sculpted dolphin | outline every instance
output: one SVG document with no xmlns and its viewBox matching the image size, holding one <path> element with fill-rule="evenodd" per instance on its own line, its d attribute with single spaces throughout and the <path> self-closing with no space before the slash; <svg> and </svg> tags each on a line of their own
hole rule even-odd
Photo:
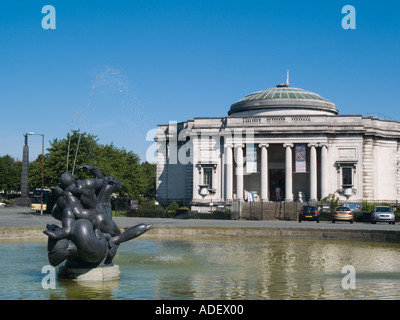
<svg viewBox="0 0 400 320">
<path fill-rule="evenodd" d="M 71 173 L 62 173 L 61 178 L 61 183 L 56 189 L 57 203 L 53 211 L 53 217 L 62 221 L 62 228 L 55 225 L 48 225 L 44 232 L 48 237 L 48 255 L 51 265 L 56 266 L 67 259 L 66 267 L 91 268 L 112 265 L 112 261 L 120 244 L 133 239 L 152 229 L 152 225 L 143 223 L 125 229 L 122 233 L 112 219 L 111 204 L 111 195 L 122 188 L 123 184 L 111 176 L 105 176 L 95 167 L 87 165 L 80 168 L 81 170 L 85 169 L 93 174 L 95 178 L 89 178 L 82 180 L 76 180 Z"/>
</svg>

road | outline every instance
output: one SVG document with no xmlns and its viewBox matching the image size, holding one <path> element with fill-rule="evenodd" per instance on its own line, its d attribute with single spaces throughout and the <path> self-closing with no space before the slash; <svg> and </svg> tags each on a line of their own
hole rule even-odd
<svg viewBox="0 0 400 320">
<path fill-rule="evenodd" d="M 347 222 L 337 222 L 334 224 L 330 221 L 322 221 L 319 223 L 313 222 L 281 221 L 277 220 L 271 221 L 224 220 L 188 219 L 146 218 L 122 217 L 115 217 L 114 220 L 118 226 L 132 226 L 141 223 L 151 224 L 155 227 L 159 226 L 170 227 L 178 226 L 187 227 L 231 227 L 254 228 L 310 228 L 336 230 L 395 230 L 400 231 L 400 224 L 390 225 L 386 223 L 378 223 L 374 225 L 367 223 L 359 223 L 355 222 L 351 224 Z M 51 215 L 45 214 L 41 215 L 33 212 L 27 208 L 9 207 L 11 208 L 0 208 L 0 227 L 38 227 L 43 226 L 44 230 L 47 224 L 55 224 L 60 225 L 60 221 L 55 220 Z"/>
</svg>

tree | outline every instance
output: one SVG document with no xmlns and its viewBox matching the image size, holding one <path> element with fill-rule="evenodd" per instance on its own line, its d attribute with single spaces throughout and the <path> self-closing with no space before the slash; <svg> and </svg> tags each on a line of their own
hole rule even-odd
<svg viewBox="0 0 400 320">
<path fill-rule="evenodd" d="M 71 172 L 75 169 L 74 176 L 75 174 L 78 178 L 82 176 L 81 172 L 77 172 L 77 168 L 85 164 L 89 164 L 89 162 L 97 152 L 98 146 L 96 136 L 85 133 L 80 133 L 77 131 L 72 131 L 72 133 L 67 135 L 67 138 L 62 140 L 56 139 L 50 142 L 50 148 L 46 149 L 49 153 L 45 154 L 44 169 L 44 185 L 51 188 L 56 186 L 59 182 L 60 175 L 64 172 L 68 171 Z M 31 190 L 37 188 L 41 187 L 41 167 L 42 155 L 39 155 L 37 159 L 30 163 L 29 174 L 29 184 Z M 78 150 L 75 164 L 75 156 L 77 148 Z"/>
<path fill-rule="evenodd" d="M 146 161 L 141 164 L 141 166 L 142 176 L 144 180 L 143 183 L 143 192 L 142 190 L 143 197 L 147 198 L 154 199 L 156 195 L 156 165 L 150 163 Z"/>
<path fill-rule="evenodd" d="M 92 162 L 92 164 L 100 169 L 104 174 L 113 176 L 117 179 L 123 182 L 124 186 L 121 193 L 137 198 L 141 193 L 143 184 L 140 169 L 140 159 L 137 155 L 130 151 L 129 152 L 124 149 L 118 149 L 112 144 L 108 145 L 99 145 L 97 156 Z"/>
<path fill-rule="evenodd" d="M 145 162 L 141 165 L 139 156 L 132 152 L 124 149 L 118 149 L 113 143 L 104 145 L 99 144 L 96 136 L 90 134 L 73 131 L 64 139 L 55 139 L 51 142 L 48 152 L 45 156 L 44 177 L 44 185 L 49 188 L 53 188 L 59 183 L 60 175 L 68 169 L 70 173 L 74 168 L 74 176 L 80 179 L 88 177 L 88 173 L 77 170 L 81 166 L 87 164 L 93 165 L 106 175 L 113 176 L 117 179 L 123 182 L 124 186 L 120 193 L 123 195 L 135 198 L 146 197 L 155 198 L 155 165 Z M 31 190 L 37 188 L 41 187 L 41 154 L 37 159 L 30 164 L 30 168 L 29 181 Z M 79 143 L 78 153 L 76 152 Z"/>
<path fill-rule="evenodd" d="M 21 187 L 21 177 L 22 163 L 17 161 L 9 155 L 5 155 L 7 156 L 0 157 L 0 190 L 4 190 L 5 194 L 13 191 L 19 191 Z"/>
</svg>

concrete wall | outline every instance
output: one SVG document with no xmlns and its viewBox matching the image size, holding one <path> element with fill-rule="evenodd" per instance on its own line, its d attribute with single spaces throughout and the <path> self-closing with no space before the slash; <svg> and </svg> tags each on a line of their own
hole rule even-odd
<svg viewBox="0 0 400 320">
<path fill-rule="evenodd" d="M 397 142 L 393 141 L 375 140 L 373 154 L 374 152 L 374 170 L 373 168 L 374 176 L 374 198 L 378 200 L 388 200 L 397 199 L 397 185 L 398 181 L 397 176 L 398 172 L 397 171 L 398 162 L 397 155 Z"/>
<path fill-rule="evenodd" d="M 338 229 L 294 227 L 291 225 L 287 227 L 224 227 L 212 226 L 158 226 L 142 236 L 140 238 L 168 237 L 178 237 L 182 238 L 187 237 L 193 238 L 222 237 L 229 237 L 268 238 L 294 238 L 309 239 L 359 241 L 382 242 L 400 243 L 400 230 L 388 230 Z M 26 238 L 33 239 L 43 239 L 44 241 L 48 238 L 42 233 L 43 227 L 21 227 L 17 228 L 5 227 L 0 227 L 0 239 L 22 239 Z"/>
</svg>

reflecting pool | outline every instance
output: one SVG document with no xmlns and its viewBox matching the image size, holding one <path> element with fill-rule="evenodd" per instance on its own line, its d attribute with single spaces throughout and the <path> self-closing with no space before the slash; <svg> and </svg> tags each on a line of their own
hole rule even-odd
<svg viewBox="0 0 400 320">
<path fill-rule="evenodd" d="M 252 299 L 400 299 L 400 244 L 288 239 L 222 239 L 189 240 L 141 238 L 120 246 L 114 262 L 120 266 L 121 280 L 101 283 L 80 283 L 57 279 L 55 289 L 42 289 L 42 279 L 47 274 L 41 273 L 42 267 L 48 264 L 47 258 L 46 241 L 0 241 L 0 249 L 2 277 L 0 284 L 0 299 Z M 342 280 L 347 274 L 342 272 L 342 268 L 349 265 L 354 266 L 356 289 L 343 289 Z"/>
</svg>

